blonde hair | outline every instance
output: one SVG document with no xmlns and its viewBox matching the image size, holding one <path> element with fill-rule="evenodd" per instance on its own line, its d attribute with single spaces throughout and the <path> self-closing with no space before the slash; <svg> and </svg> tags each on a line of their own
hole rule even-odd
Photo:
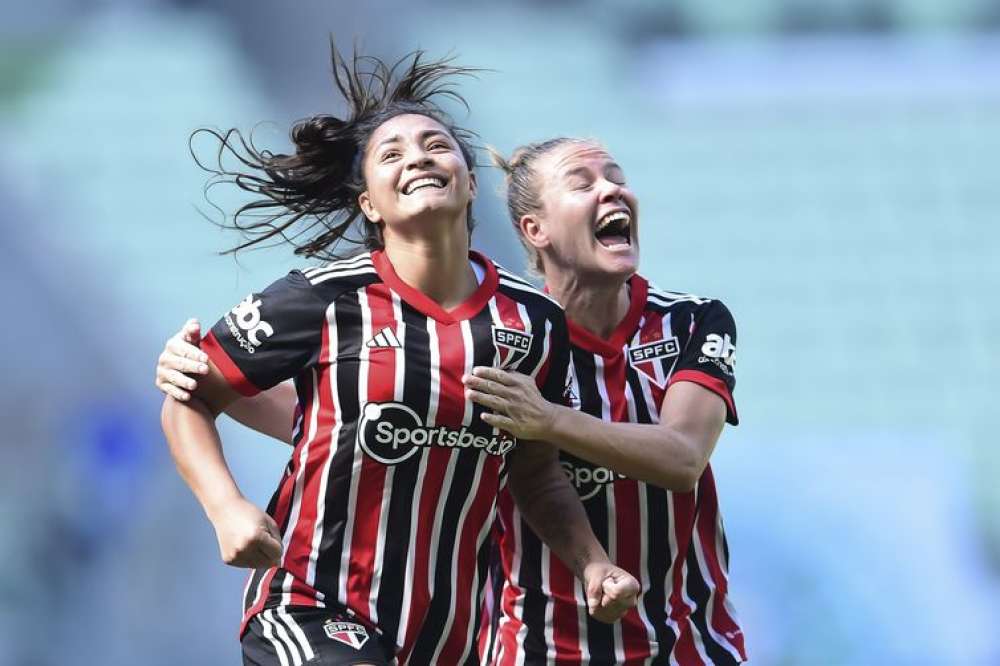
<svg viewBox="0 0 1000 666">
<path fill-rule="evenodd" d="M 528 256 L 530 270 L 540 276 L 543 274 L 542 260 L 537 250 L 525 239 L 519 223 L 523 216 L 542 209 L 536 164 L 540 157 L 561 146 L 571 144 L 588 144 L 593 142 L 585 139 L 562 137 L 558 137 L 539 142 L 526 144 L 516 148 L 508 159 L 491 146 L 487 148 L 493 164 L 505 173 L 506 199 L 509 214 L 518 237 Z"/>
</svg>

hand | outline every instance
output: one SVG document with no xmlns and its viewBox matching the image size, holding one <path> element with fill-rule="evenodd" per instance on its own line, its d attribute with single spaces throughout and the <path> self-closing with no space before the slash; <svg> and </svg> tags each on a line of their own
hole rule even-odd
<svg viewBox="0 0 1000 666">
<path fill-rule="evenodd" d="M 542 396 L 532 378 L 526 375 L 488 367 L 475 367 L 472 375 L 464 375 L 462 380 L 466 387 L 466 398 L 489 409 L 494 413 L 483 413 L 482 418 L 487 424 L 508 432 L 517 438 L 526 439 L 545 440 L 551 429 L 555 407 Z"/>
<path fill-rule="evenodd" d="M 229 501 L 216 509 L 210 517 L 215 529 L 223 561 L 230 566 L 246 568 L 267 568 L 279 565 L 282 552 L 282 542 L 277 525 L 271 517 L 246 499 L 240 497 Z"/>
<path fill-rule="evenodd" d="M 197 387 L 197 382 L 191 375 L 205 375 L 209 372 L 207 355 L 198 348 L 201 341 L 200 325 L 197 319 L 189 319 L 179 331 L 168 340 L 163 351 L 159 356 L 156 371 L 155 385 L 161 391 L 179 401 L 183 402 L 190 399 L 190 395 Z"/>
<path fill-rule="evenodd" d="M 629 610 L 637 605 L 637 599 L 640 592 L 640 585 L 636 578 L 623 569 L 606 561 L 599 563 L 592 563 L 585 568 L 583 574 L 589 613 L 596 620 L 609 624 L 620 620 Z"/>
</svg>

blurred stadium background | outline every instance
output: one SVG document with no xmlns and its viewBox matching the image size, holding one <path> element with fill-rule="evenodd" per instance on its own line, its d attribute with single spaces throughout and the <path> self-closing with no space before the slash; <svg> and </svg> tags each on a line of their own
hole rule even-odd
<svg viewBox="0 0 1000 666">
<path fill-rule="evenodd" d="M 495 70 L 464 86 L 473 112 L 456 116 L 504 152 L 523 142 L 561 134 L 600 137 L 622 163 L 640 200 L 644 272 L 663 287 L 724 298 L 741 329 L 737 396 L 743 424 L 725 432 L 714 458 L 732 554 L 732 585 L 754 664 L 1000 664 L 1000 448 L 996 433 L 1000 260 L 1000 0 L 616 0 L 241 3 L 234 0 L 37 0 L 3 8 L 0 23 L 0 265 L 4 380 L 0 403 L 0 664 L 238 664 L 236 633 L 243 573 L 221 565 L 212 530 L 172 467 L 158 424 L 159 395 L 152 386 L 153 365 L 165 338 L 192 314 L 210 324 L 236 301 L 298 263 L 283 248 L 222 258 L 215 253 L 234 241 L 201 218 L 204 179 L 188 155 L 187 134 L 198 126 L 257 128 L 261 141 L 280 150 L 292 119 L 334 109 L 326 37 L 390 58 L 419 47 Z M 227 424 L 228 456 L 249 497 L 265 503 L 289 452 Z M 498 176 L 484 168 L 475 243 L 514 269 L 524 265 L 498 198 Z"/>
</svg>

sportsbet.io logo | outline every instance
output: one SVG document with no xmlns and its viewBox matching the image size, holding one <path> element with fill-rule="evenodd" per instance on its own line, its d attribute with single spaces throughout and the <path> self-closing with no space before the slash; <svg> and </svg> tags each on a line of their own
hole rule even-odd
<svg viewBox="0 0 1000 666">
<path fill-rule="evenodd" d="M 357 432 L 357 440 L 362 449 L 372 458 L 386 465 L 398 464 L 417 454 L 421 447 L 431 447 L 477 449 L 491 456 L 503 456 L 514 448 L 516 441 L 508 437 L 495 435 L 489 437 L 476 434 L 465 426 L 455 429 L 442 426 L 425 426 L 421 418 L 408 406 L 397 402 L 367 403 L 363 409 Z"/>
<path fill-rule="evenodd" d="M 582 502 L 595 496 L 608 485 L 619 479 L 626 479 L 627 477 L 608 468 L 595 466 L 581 462 L 575 462 L 563 459 L 561 465 L 567 477 L 576 489 Z"/>
</svg>

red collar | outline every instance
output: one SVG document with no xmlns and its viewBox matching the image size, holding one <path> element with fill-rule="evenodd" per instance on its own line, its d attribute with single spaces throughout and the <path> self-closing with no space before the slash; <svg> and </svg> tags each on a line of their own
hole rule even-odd
<svg viewBox="0 0 1000 666">
<path fill-rule="evenodd" d="M 646 307 L 648 290 L 648 282 L 637 274 L 629 278 L 629 309 L 624 317 L 612 332 L 608 339 L 603 339 L 568 318 L 567 322 L 571 343 L 575 346 L 587 351 L 606 357 L 612 357 L 620 355 L 622 349 L 632 337 Z"/>
<path fill-rule="evenodd" d="M 484 278 L 475 291 L 467 300 L 450 310 L 446 310 L 439 304 L 422 292 L 406 283 L 398 276 L 387 256 L 383 250 L 376 250 L 371 253 L 373 264 L 382 281 L 394 291 L 398 293 L 403 300 L 421 313 L 442 323 L 450 324 L 471 318 L 480 312 L 496 292 L 499 280 L 495 266 L 488 258 L 473 250 L 469 251 L 469 258 L 483 266 L 485 270 Z"/>
</svg>

